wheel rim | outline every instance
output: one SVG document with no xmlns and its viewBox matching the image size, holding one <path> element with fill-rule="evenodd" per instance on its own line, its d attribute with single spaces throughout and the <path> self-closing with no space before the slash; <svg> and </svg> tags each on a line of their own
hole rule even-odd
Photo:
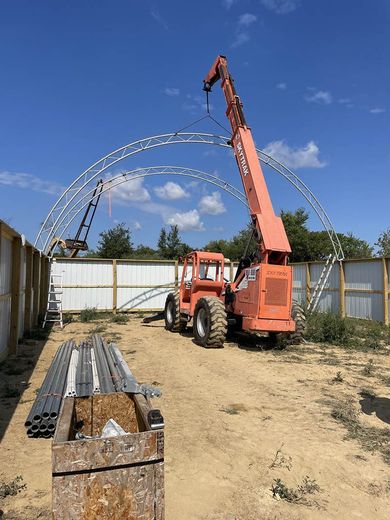
<svg viewBox="0 0 390 520">
<path fill-rule="evenodd" d="M 201 308 L 198 313 L 197 318 L 197 329 L 199 336 L 204 337 L 205 337 L 208 326 L 208 318 L 205 309 Z"/>
<path fill-rule="evenodd" d="M 167 305 L 167 320 L 170 325 L 173 321 L 173 316 L 174 312 L 173 303 L 172 301 L 169 301 Z"/>
</svg>

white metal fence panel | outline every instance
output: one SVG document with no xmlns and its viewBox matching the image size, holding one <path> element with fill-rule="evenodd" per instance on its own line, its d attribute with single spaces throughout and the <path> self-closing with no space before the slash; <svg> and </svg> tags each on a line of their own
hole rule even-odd
<svg viewBox="0 0 390 520">
<path fill-rule="evenodd" d="M 82 310 L 88 307 L 95 307 L 100 310 L 111 310 L 113 307 L 113 272 L 112 261 L 108 260 L 97 261 L 81 260 L 76 259 L 71 261 L 58 259 L 53 263 L 52 270 L 58 274 L 63 274 L 63 284 L 64 290 L 63 295 L 62 306 L 63 310 L 71 310 L 73 311 Z"/>
<path fill-rule="evenodd" d="M 337 262 L 332 267 L 317 306 L 316 310 L 320 312 L 333 312 L 335 313 L 339 311 L 340 298 L 339 295 L 340 282 L 339 265 Z M 311 291 L 313 291 L 318 282 L 325 265 L 325 263 L 317 263 L 313 264 L 310 264 L 310 281 Z"/>
<path fill-rule="evenodd" d="M 383 294 L 380 293 L 383 289 L 383 269 L 381 261 L 367 261 L 357 262 L 346 262 L 344 266 L 345 272 L 345 304 L 347 316 L 368 319 L 383 320 Z M 368 292 L 369 291 L 378 291 L 378 293 Z"/>
<path fill-rule="evenodd" d="M 116 307 L 120 310 L 138 310 L 163 309 L 166 296 L 174 287 L 176 268 L 179 284 L 183 269 L 182 265 L 175 266 L 175 262 L 153 261 L 134 261 L 118 260 L 116 270 Z M 56 271 L 64 270 L 64 287 L 63 310 L 70 311 L 81 310 L 86 307 L 96 307 L 100 309 L 112 309 L 115 303 L 114 270 L 113 260 L 93 260 L 83 259 L 65 260 L 57 259 Z M 345 310 L 347 316 L 383 320 L 384 303 L 383 296 L 383 261 L 379 259 L 375 261 L 344 261 L 345 283 Z M 336 312 L 340 311 L 340 268 L 337 262 L 332 268 L 318 304 L 318 310 Z M 306 281 L 307 264 L 298 264 L 293 266 L 293 297 L 305 305 L 307 280 Z M 309 263 L 310 281 L 311 291 L 315 287 L 324 267 L 324 263 Z M 230 279 L 230 265 L 226 264 L 224 272 L 225 279 Z M 232 271 L 236 273 L 237 263 Z M 389 271 L 390 261 L 386 260 Z"/>
<path fill-rule="evenodd" d="M 147 309 L 158 309 L 164 307 L 167 294 L 174 289 L 175 277 L 175 262 L 133 262 L 117 261 L 117 309 L 122 310 Z"/>
<path fill-rule="evenodd" d="M 12 241 L 2 236 L 0 263 L 0 359 L 4 356 L 7 350 L 10 334 L 11 297 L 12 258 Z"/>
<path fill-rule="evenodd" d="M 145 310 L 160 309 L 164 308 L 166 298 L 168 293 L 174 290 L 173 285 L 171 288 L 167 287 L 163 288 L 118 288 L 117 305 L 119 310 Z"/>
<path fill-rule="evenodd" d="M 53 264 L 52 271 L 59 274 L 63 273 L 63 282 L 64 286 L 78 286 L 111 285 L 113 284 L 113 275 L 112 260 L 93 261 L 76 259 L 70 261 L 58 259 Z"/>
<path fill-rule="evenodd" d="M 306 302 L 306 264 L 298 264 L 293 266 L 293 289 L 292 291 L 293 299 L 300 303 L 300 304 L 305 306 Z"/>
</svg>

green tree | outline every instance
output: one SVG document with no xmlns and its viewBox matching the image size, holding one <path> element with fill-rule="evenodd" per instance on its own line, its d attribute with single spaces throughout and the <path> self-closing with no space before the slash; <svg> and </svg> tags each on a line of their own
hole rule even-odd
<svg viewBox="0 0 390 520">
<path fill-rule="evenodd" d="M 166 258 L 167 250 L 167 235 L 166 231 L 164 227 L 162 227 L 160 231 L 159 239 L 157 245 L 158 252 L 161 258 Z"/>
<path fill-rule="evenodd" d="M 384 231 L 379 235 L 378 240 L 375 244 L 379 248 L 378 251 L 378 255 L 381 256 L 390 256 L 390 228 L 388 228 L 388 229 Z"/>
<path fill-rule="evenodd" d="M 161 229 L 159 238 L 157 246 L 159 255 L 163 258 L 168 259 L 175 259 L 180 256 L 184 256 L 193 249 L 190 246 L 182 241 L 180 236 L 179 229 L 177 225 L 171 225 L 168 234 L 164 228 Z"/>
<path fill-rule="evenodd" d="M 131 234 L 130 229 L 126 227 L 124 223 L 119 223 L 116 227 L 100 233 L 100 238 L 96 252 L 99 257 L 106 258 L 129 258 L 133 252 L 133 244 L 131 240 Z"/>
<path fill-rule="evenodd" d="M 307 226 L 309 215 L 302 207 L 294 212 L 288 211 L 282 211 L 281 216 L 291 246 L 292 252 L 289 257 L 290 262 L 302 262 L 325 259 L 334 252 L 332 244 L 326 231 L 310 231 Z M 212 241 L 207 244 L 204 249 L 213 252 L 222 252 L 225 257 L 235 261 L 240 259 L 244 252 L 247 242 L 251 235 L 251 226 L 249 226 L 241 231 L 230 240 L 222 240 Z M 371 257 L 373 253 L 373 248 L 365 241 L 356 237 L 352 233 L 346 234 L 339 233 L 338 236 L 344 251 L 345 258 L 358 258 Z M 254 251 L 256 246 L 254 239 L 252 238 L 248 252 L 250 253 Z"/>
<path fill-rule="evenodd" d="M 158 258 L 158 252 L 152 248 L 148 246 L 141 244 L 137 246 L 137 247 L 134 251 L 132 257 L 142 259 L 149 259 Z"/>
<path fill-rule="evenodd" d="M 244 253 L 249 240 L 248 253 L 252 253 L 256 247 L 256 243 L 252 236 L 252 227 L 250 224 L 242 230 L 230 240 L 219 239 L 221 240 L 212 241 L 205 245 L 204 250 L 212 252 L 220 252 L 228 259 L 235 261 L 240 260 Z"/>
</svg>

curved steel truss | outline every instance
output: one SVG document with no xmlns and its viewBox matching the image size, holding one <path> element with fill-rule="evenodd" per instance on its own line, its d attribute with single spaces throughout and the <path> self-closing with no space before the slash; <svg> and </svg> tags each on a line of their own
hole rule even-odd
<svg viewBox="0 0 390 520">
<path fill-rule="evenodd" d="M 106 179 L 102 184 L 101 194 L 115 188 L 124 183 L 139 178 L 161 175 L 173 175 L 191 177 L 211 184 L 227 192 L 238 200 L 248 208 L 247 200 L 244 193 L 222 179 L 215 175 L 189 168 L 184 167 L 166 166 L 153 166 L 128 171 L 124 171 L 117 175 Z M 55 244 L 60 242 L 66 232 L 74 220 L 86 207 L 92 200 L 98 197 L 93 188 L 89 192 L 85 193 L 82 199 L 78 199 L 64 214 L 58 227 L 62 231 L 52 241 L 47 252 L 53 252 Z"/>
<path fill-rule="evenodd" d="M 110 153 L 92 165 L 76 178 L 55 203 L 42 225 L 35 242 L 35 246 L 40 248 L 46 254 L 52 238 L 56 236 L 62 236 L 66 222 L 65 216 L 74 205 L 84 200 L 98 176 L 118 162 L 138 153 L 161 146 L 176 144 L 189 143 L 213 145 L 230 148 L 229 137 L 205 133 L 170 133 L 146 138 L 126 145 Z M 258 156 L 261 162 L 268 165 L 292 184 L 305 198 L 317 214 L 329 236 L 333 246 L 336 258 L 341 261 L 344 257 L 342 247 L 329 217 L 315 195 L 295 173 L 261 150 L 257 149 Z"/>
</svg>

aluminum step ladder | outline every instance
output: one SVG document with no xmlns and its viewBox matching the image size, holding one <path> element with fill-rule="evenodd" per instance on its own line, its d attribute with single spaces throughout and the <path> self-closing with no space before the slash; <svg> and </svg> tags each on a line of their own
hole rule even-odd
<svg viewBox="0 0 390 520">
<path fill-rule="evenodd" d="M 327 282 L 331 271 L 336 260 L 336 256 L 331 254 L 330 254 L 325 264 L 318 281 L 315 287 L 311 298 L 307 308 L 307 312 L 314 312 L 317 307 L 321 297 L 323 291 Z"/>
<path fill-rule="evenodd" d="M 48 296 L 47 307 L 42 327 L 43 328 L 45 327 L 47 322 L 59 323 L 61 328 L 63 328 L 62 300 L 63 290 L 63 273 L 59 274 L 50 272 L 50 277 L 48 291 Z"/>
</svg>

